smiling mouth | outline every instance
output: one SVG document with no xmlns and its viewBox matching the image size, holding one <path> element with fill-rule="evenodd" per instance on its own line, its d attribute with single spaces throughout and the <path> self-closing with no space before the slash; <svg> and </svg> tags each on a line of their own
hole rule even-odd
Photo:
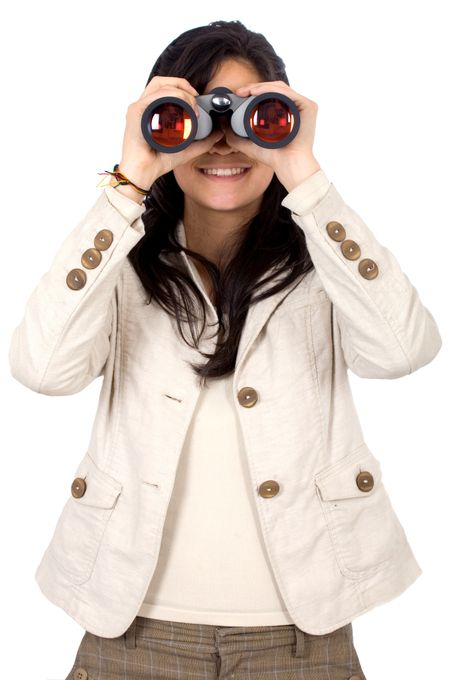
<svg viewBox="0 0 450 680">
<path fill-rule="evenodd" d="M 251 170 L 251 166 L 246 168 L 198 168 L 199 172 L 209 179 L 227 181 L 234 180 L 242 178 L 245 175 Z"/>
</svg>

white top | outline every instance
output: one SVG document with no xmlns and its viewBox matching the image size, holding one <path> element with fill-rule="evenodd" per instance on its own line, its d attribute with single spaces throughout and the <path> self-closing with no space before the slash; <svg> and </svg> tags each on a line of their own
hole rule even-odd
<svg viewBox="0 0 450 680">
<path fill-rule="evenodd" d="M 243 441 L 233 399 L 231 375 L 223 378 L 209 379 L 202 391 L 183 448 L 165 523 L 161 548 L 156 569 L 138 615 L 172 621 L 241 626 L 286 624 L 293 622 L 285 607 L 275 582 L 259 527 L 254 504 L 254 493 L 250 486 Z"/>
</svg>

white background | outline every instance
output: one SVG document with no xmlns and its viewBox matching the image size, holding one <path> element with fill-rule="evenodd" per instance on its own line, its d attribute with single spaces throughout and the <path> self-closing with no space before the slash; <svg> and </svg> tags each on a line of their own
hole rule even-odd
<svg viewBox="0 0 450 680">
<path fill-rule="evenodd" d="M 424 573 L 402 595 L 353 621 L 355 645 L 368 680 L 418 679 L 447 676 L 449 593 L 448 527 L 449 461 L 448 425 L 449 249 L 449 166 L 448 23 L 444 17 L 445 2 L 325 1 L 244 5 L 243 0 L 220 3 L 85 2 L 67 3 L 41 1 L 36 3 L 18 2 L 3 11 L 1 32 L 2 96 L 1 115 L 2 332 L 1 339 L 3 410 L 0 511 L 2 538 L 2 676 L 11 680 L 63 680 L 70 671 L 83 631 L 76 622 L 42 595 L 33 576 L 71 486 L 72 473 L 85 451 L 101 384 L 98 379 L 78 395 L 57 398 L 36 394 L 11 378 L 7 357 L 10 335 L 21 319 L 25 303 L 61 243 L 99 196 L 99 173 L 119 162 L 127 107 L 141 95 L 152 66 L 164 47 L 182 31 L 220 19 L 240 19 L 249 29 L 264 33 L 284 60 L 292 88 L 319 103 L 314 152 L 328 178 L 397 259 L 437 321 L 445 344 L 433 363 L 399 380 L 365 380 L 349 374 L 366 441 L 383 465 L 384 482 Z"/>
</svg>

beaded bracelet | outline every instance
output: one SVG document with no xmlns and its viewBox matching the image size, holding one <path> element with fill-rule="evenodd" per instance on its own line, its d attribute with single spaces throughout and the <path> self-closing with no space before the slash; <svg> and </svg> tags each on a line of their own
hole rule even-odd
<svg viewBox="0 0 450 680">
<path fill-rule="evenodd" d="M 123 174 L 119 170 L 119 164 L 115 164 L 113 171 L 105 171 L 102 173 L 96 173 L 102 175 L 111 175 L 115 177 L 118 183 L 115 185 L 111 185 L 115 188 L 116 186 L 129 184 L 134 187 L 136 191 L 146 196 L 151 189 L 145 190 L 139 187 Z M 96 185 L 99 186 L 102 180 Z"/>
</svg>

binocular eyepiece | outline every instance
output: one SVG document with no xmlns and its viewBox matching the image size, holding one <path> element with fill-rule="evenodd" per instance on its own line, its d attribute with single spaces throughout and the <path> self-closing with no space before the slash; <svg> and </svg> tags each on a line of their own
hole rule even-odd
<svg viewBox="0 0 450 680">
<path fill-rule="evenodd" d="M 248 138 L 261 147 L 270 148 L 279 148 L 289 144 L 296 135 L 300 126 L 300 116 L 297 106 L 289 97 L 280 93 L 272 92 L 241 98 L 224 87 L 215 87 L 210 93 L 195 97 L 200 111 L 198 118 L 192 107 L 184 100 L 177 97 L 167 96 L 156 99 L 144 111 L 141 120 L 141 128 L 144 138 L 151 147 L 161 152 L 170 153 L 181 151 L 194 141 L 206 138 L 211 132 L 215 121 L 218 117 L 231 114 L 231 127 L 234 133 L 244 138 Z"/>
</svg>

